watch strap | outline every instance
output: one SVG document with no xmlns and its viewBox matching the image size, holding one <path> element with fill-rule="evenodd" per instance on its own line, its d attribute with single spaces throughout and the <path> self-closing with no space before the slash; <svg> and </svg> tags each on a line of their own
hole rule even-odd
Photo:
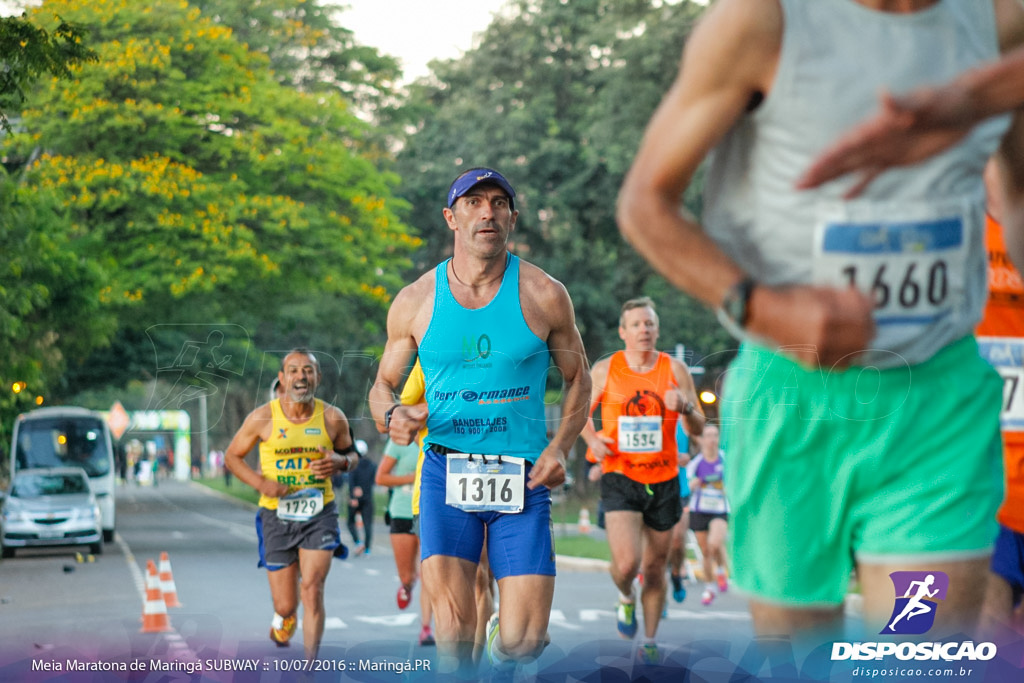
<svg viewBox="0 0 1024 683">
<path fill-rule="evenodd" d="M 392 418 L 394 412 L 400 404 L 394 404 L 386 411 L 384 419 L 385 427 L 385 431 L 390 430 L 390 425 Z"/>
<path fill-rule="evenodd" d="M 745 329 L 750 316 L 749 306 L 752 293 L 757 284 L 751 277 L 744 277 L 728 289 L 717 311 L 717 316 L 721 324 L 734 336 L 740 338 L 745 337 Z"/>
</svg>

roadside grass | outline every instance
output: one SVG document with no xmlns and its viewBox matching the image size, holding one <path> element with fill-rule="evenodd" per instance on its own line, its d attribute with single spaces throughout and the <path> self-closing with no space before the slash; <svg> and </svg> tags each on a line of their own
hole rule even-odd
<svg viewBox="0 0 1024 683">
<path fill-rule="evenodd" d="M 587 558 L 610 561 L 611 557 L 609 547 L 606 540 L 578 534 L 569 534 L 559 535 L 557 531 L 554 538 L 555 553 L 559 555 Z"/>
<path fill-rule="evenodd" d="M 230 486 L 226 484 L 223 477 L 205 477 L 193 479 L 195 482 L 222 493 L 253 504 L 257 504 L 260 497 L 259 493 L 249 486 L 232 478 Z"/>
</svg>

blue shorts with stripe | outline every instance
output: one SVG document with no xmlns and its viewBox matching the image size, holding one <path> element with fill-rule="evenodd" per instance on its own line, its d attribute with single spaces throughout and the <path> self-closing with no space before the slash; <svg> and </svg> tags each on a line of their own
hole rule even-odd
<svg viewBox="0 0 1024 683">
<path fill-rule="evenodd" d="M 424 454 L 420 494 L 420 518 L 421 556 L 424 560 L 434 555 L 452 556 L 478 563 L 486 534 L 488 557 L 495 578 L 499 580 L 507 576 L 536 575 L 555 576 L 555 563 L 552 528 L 550 490 L 542 485 L 534 489 L 525 488 L 524 507 L 520 513 L 466 512 L 445 504 L 446 457 L 427 448 Z M 531 465 L 527 464 L 526 471 L 528 475 Z"/>
</svg>

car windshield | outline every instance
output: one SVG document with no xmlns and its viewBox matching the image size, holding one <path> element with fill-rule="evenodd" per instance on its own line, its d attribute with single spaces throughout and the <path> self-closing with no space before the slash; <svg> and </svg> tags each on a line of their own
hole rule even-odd
<svg viewBox="0 0 1024 683">
<path fill-rule="evenodd" d="M 79 475 L 53 473 L 55 474 L 32 474 L 16 476 L 12 488 L 12 496 L 22 498 L 30 498 L 49 495 L 80 494 L 89 492 L 87 480 Z"/>
<path fill-rule="evenodd" d="M 26 420 L 19 425 L 17 442 L 15 448 L 16 469 L 24 469 L 74 466 L 82 468 L 90 478 L 109 474 L 111 460 L 103 430 L 103 426 L 99 419 L 92 416 L 43 418 Z"/>
</svg>

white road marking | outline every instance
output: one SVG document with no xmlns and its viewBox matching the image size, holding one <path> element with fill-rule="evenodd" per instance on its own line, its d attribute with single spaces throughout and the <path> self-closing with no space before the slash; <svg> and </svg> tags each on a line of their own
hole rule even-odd
<svg viewBox="0 0 1024 683">
<path fill-rule="evenodd" d="M 419 620 L 419 615 L 415 613 L 404 613 L 406 614 L 379 616 L 375 617 L 365 616 L 355 616 L 355 620 L 370 624 L 389 626 L 408 626 Z"/>
<path fill-rule="evenodd" d="M 579 613 L 581 622 L 593 622 L 608 618 L 615 619 L 616 615 L 615 611 L 611 610 L 593 609 L 581 609 Z"/>
<path fill-rule="evenodd" d="M 576 624 L 569 623 L 564 613 L 559 609 L 552 609 L 550 613 L 549 624 L 576 631 L 583 630 L 583 626 Z"/>
<path fill-rule="evenodd" d="M 738 621 L 748 621 L 751 619 L 749 614 L 745 612 L 729 611 L 717 611 L 713 610 L 697 612 L 698 611 L 674 610 L 668 610 L 668 619 L 714 620 L 719 619 Z"/>
<path fill-rule="evenodd" d="M 720 619 L 734 621 L 750 621 L 750 616 L 747 612 L 711 610 L 701 611 L 681 610 L 669 609 L 667 618 L 673 620 L 711 620 Z M 579 614 L 580 622 L 593 622 L 616 618 L 616 611 L 596 609 L 580 609 Z"/>
</svg>

